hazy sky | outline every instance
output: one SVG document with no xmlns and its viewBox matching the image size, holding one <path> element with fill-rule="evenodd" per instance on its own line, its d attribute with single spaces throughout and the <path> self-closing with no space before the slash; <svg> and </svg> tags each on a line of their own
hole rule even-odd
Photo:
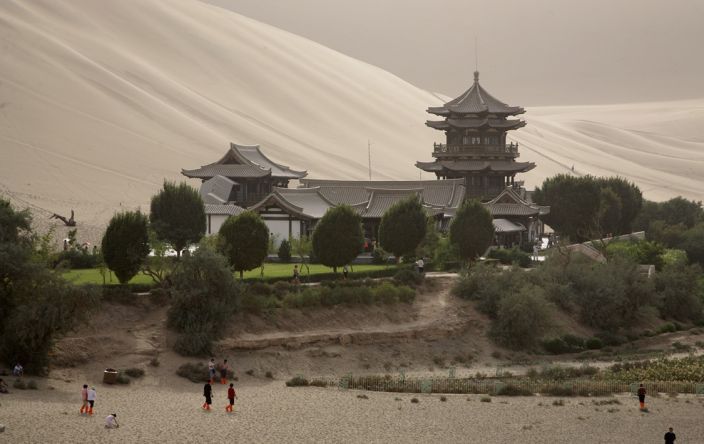
<svg viewBox="0 0 704 444">
<path fill-rule="evenodd" d="M 497 0 L 493 1 L 461 0 L 204 0 L 305 37 L 361 60 L 379 66 L 422 88 L 455 97 L 470 85 L 474 68 L 474 36 L 478 38 L 481 83 L 498 98 L 516 105 L 586 104 L 683 99 L 704 97 L 704 0 Z"/>
</svg>

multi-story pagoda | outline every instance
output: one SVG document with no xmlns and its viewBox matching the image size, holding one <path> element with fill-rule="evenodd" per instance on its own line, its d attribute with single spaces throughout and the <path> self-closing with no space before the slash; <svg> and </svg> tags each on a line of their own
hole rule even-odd
<svg viewBox="0 0 704 444">
<path fill-rule="evenodd" d="M 509 106 L 490 95 L 479 83 L 479 73 L 475 72 L 473 85 L 463 94 L 439 107 L 428 107 L 427 112 L 445 119 L 427 121 L 426 126 L 446 132 L 446 143 L 434 143 L 433 162 L 417 162 L 416 166 L 425 171 L 435 173 L 438 179 L 465 178 L 466 197 L 487 200 L 495 197 L 508 186 L 516 186 L 515 177 L 517 173 L 527 172 L 536 166 L 531 162 L 517 162 L 518 152 L 518 143 L 506 143 L 506 132 L 526 126 L 524 120 L 508 118 L 526 112 L 522 107 Z"/>
</svg>

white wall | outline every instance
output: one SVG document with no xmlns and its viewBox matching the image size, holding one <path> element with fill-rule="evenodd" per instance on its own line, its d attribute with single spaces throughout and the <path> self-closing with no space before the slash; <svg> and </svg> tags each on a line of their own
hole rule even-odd
<svg viewBox="0 0 704 444">
<path fill-rule="evenodd" d="M 272 235 L 276 236 L 276 247 L 283 240 L 289 238 L 289 223 L 288 219 L 284 219 L 274 220 L 273 219 L 267 220 L 265 219 L 264 221 Z M 292 236 L 296 238 L 300 237 L 300 220 L 291 220 L 291 231 Z"/>
<path fill-rule="evenodd" d="M 226 215 L 207 215 L 209 222 L 207 234 L 217 234 L 220 228 L 225 221 L 230 216 Z"/>
</svg>

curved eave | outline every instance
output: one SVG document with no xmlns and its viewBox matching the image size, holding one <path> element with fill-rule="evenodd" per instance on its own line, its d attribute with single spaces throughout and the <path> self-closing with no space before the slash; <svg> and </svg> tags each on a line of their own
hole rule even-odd
<svg viewBox="0 0 704 444">
<path fill-rule="evenodd" d="M 248 210 L 255 211 L 268 206 L 277 205 L 279 206 L 287 212 L 303 219 L 312 219 L 311 216 L 304 213 L 302 208 L 295 205 L 286 200 L 284 196 L 283 196 L 275 192 L 266 197 L 256 204 L 248 208 Z"/>
</svg>

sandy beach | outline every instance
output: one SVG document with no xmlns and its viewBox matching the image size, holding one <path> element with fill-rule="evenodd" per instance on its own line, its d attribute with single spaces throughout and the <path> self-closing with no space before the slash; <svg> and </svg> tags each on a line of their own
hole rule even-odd
<svg viewBox="0 0 704 444">
<path fill-rule="evenodd" d="M 704 399 L 680 396 L 676 399 L 662 397 L 649 399 L 649 413 L 640 413 L 635 399 L 626 395 L 616 397 L 622 404 L 597 406 L 592 402 L 610 398 L 564 398 L 564 406 L 554 406 L 552 397 L 494 397 L 490 403 L 480 401 L 481 395 L 447 395 L 447 402 L 441 402 L 439 394 L 421 395 L 367 392 L 317 388 L 287 388 L 281 380 L 272 381 L 245 376 L 237 385 L 239 398 L 231 415 L 225 412 L 225 386 L 214 385 L 214 403 L 212 412 L 201 411 L 202 387 L 170 374 L 168 369 L 160 368 L 128 386 L 106 386 L 98 384 L 95 372 L 84 378 L 76 371 L 77 379 L 68 382 L 53 378 L 41 380 L 39 391 L 16 391 L 0 397 L 0 421 L 8 427 L 1 437 L 3 441 L 27 443 L 128 442 L 168 442 L 178 443 L 226 440 L 236 442 L 304 443 L 309 442 L 348 443 L 394 443 L 417 442 L 470 443 L 615 443 L 660 442 L 667 427 L 674 426 L 679 442 L 700 442 L 704 432 L 701 416 L 704 412 Z M 98 398 L 94 417 L 80 416 L 79 389 L 82 380 L 97 386 Z M 103 427 L 105 415 L 116 411 L 121 426 L 118 430 L 107 430 Z M 417 404 L 409 402 L 414 396 L 420 400 Z M 364 393 L 369 399 L 357 398 Z"/>
</svg>

